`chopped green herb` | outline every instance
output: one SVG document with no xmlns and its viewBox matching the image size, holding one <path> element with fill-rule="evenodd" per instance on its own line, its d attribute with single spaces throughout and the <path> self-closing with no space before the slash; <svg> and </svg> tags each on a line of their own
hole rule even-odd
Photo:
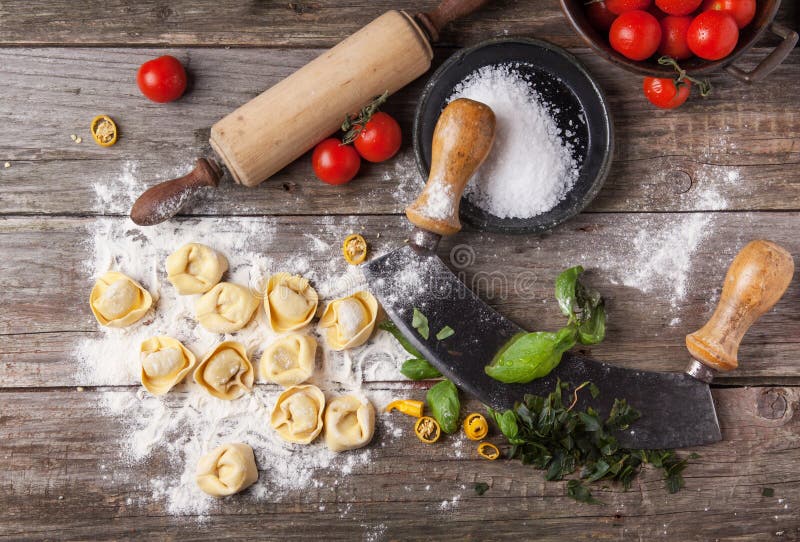
<svg viewBox="0 0 800 542">
<path fill-rule="evenodd" d="M 412 380 L 427 380 L 442 377 L 441 373 L 426 360 L 422 358 L 416 358 L 405 361 L 401 367 L 400 371 L 403 375 Z"/>
<path fill-rule="evenodd" d="M 621 448 L 613 432 L 634 423 L 641 414 L 624 400 L 616 400 L 611 412 L 605 420 L 592 408 L 581 411 L 573 408 L 577 402 L 577 394 L 586 387 L 593 396 L 600 391 L 586 382 L 573 389 L 568 383 L 559 381 L 554 391 L 545 397 L 528 395 L 512 409 L 501 412 L 489 410 L 501 431 L 511 445 L 509 456 L 544 471 L 546 480 L 561 480 L 577 472 L 580 478 L 569 481 L 567 488 L 568 495 L 581 502 L 595 503 L 587 484 L 600 481 L 619 481 L 626 490 L 645 463 L 662 470 L 667 490 L 673 494 L 684 486 L 683 472 L 687 465 L 688 458 L 682 459 L 672 450 L 640 450 Z M 565 405 L 564 397 L 570 398 L 570 406 Z"/>
<path fill-rule="evenodd" d="M 415 358 L 423 358 L 423 356 L 410 342 L 402 333 L 392 321 L 388 320 L 385 320 L 379 324 L 379 328 L 391 333 L 406 351 Z"/>
<path fill-rule="evenodd" d="M 774 495 L 774 489 L 769 487 L 766 487 L 762 488 L 762 496 L 767 497 L 773 497 Z"/>
<path fill-rule="evenodd" d="M 457 431 L 460 411 L 460 402 L 456 386 L 450 380 L 444 380 L 430 388 L 426 397 L 428 406 L 433 416 L 439 424 L 443 432 L 451 434 Z"/>
<path fill-rule="evenodd" d="M 573 479 L 568 481 L 567 486 L 567 495 L 579 502 L 582 502 L 590 504 L 601 504 L 601 502 L 594 498 L 588 487 L 580 480 Z"/>
<path fill-rule="evenodd" d="M 427 317 L 418 309 L 414 307 L 413 312 L 412 322 L 412 326 L 426 341 L 429 337 L 429 326 Z"/>
<path fill-rule="evenodd" d="M 484 482 L 477 482 L 474 487 L 475 492 L 478 496 L 482 496 L 489 488 L 488 484 Z"/>
<path fill-rule="evenodd" d="M 408 353 L 415 357 L 404 362 L 400 370 L 403 375 L 412 380 L 422 380 L 438 378 L 442 376 L 440 372 L 429 363 L 423 356 L 400 331 L 394 323 L 388 320 L 379 323 L 380 328 L 392 334 L 395 338 Z"/>
<path fill-rule="evenodd" d="M 454 335 L 455 331 L 449 326 L 445 325 L 436 335 L 436 339 L 441 341 L 453 335 Z"/>
</svg>

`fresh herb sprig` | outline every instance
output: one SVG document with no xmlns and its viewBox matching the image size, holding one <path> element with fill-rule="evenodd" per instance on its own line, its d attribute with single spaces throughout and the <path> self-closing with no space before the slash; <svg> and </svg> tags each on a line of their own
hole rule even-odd
<svg viewBox="0 0 800 542">
<path fill-rule="evenodd" d="M 606 318 L 603 298 L 595 291 L 587 287 L 579 279 L 584 270 L 582 266 L 575 266 L 564 271 L 556 278 L 555 295 L 562 313 L 568 317 L 567 325 L 556 332 L 535 332 L 519 334 L 498 352 L 490 364 L 486 366 L 485 371 L 490 377 L 505 383 L 526 383 L 549 374 L 560 362 L 564 353 L 579 343 L 587 345 L 599 343 L 604 339 Z"/>
<path fill-rule="evenodd" d="M 689 459 L 697 457 L 695 453 L 683 460 L 672 450 L 640 450 L 621 448 L 613 433 L 628 427 L 640 417 L 640 413 L 623 399 L 616 399 L 609 415 L 605 420 L 591 407 L 583 411 L 576 410 L 577 396 L 585 387 L 595 397 L 598 388 L 587 382 L 571 390 L 569 383 L 558 381 L 555 390 L 545 397 L 527 395 L 511 409 L 503 412 L 488 410 L 511 446 L 508 455 L 545 472 L 546 480 L 561 480 L 579 471 L 579 476 L 567 483 L 567 495 L 581 502 L 598 504 L 587 485 L 601 480 L 618 481 L 627 490 L 645 463 L 662 469 L 667 490 L 673 494 L 685 486 L 682 474 Z M 565 393 L 571 399 L 568 407 L 564 401 Z"/>
</svg>

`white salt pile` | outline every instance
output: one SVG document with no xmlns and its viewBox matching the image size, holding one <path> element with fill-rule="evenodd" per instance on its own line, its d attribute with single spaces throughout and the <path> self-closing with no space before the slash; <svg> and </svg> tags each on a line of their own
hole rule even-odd
<svg viewBox="0 0 800 542">
<path fill-rule="evenodd" d="M 563 200 L 578 178 L 580 165 L 573 155 L 572 148 L 557 125 L 553 115 L 556 111 L 546 104 L 518 69 L 508 64 L 484 66 L 469 75 L 456 86 L 448 101 L 460 98 L 469 98 L 486 104 L 494 111 L 496 118 L 496 133 L 494 145 L 487 159 L 469 183 L 465 192 L 468 199 L 480 208 L 500 218 L 529 218 L 547 212 Z"/>
</svg>

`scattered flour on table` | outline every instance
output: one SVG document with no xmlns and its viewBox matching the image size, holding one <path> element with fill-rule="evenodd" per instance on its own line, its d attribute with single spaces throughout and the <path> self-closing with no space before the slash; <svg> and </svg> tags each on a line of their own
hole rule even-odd
<svg viewBox="0 0 800 542">
<path fill-rule="evenodd" d="M 92 184 L 94 195 L 93 210 L 98 213 L 109 214 L 128 214 L 133 204 L 140 195 L 159 180 L 163 181 L 182 176 L 193 170 L 195 166 L 195 162 L 187 162 L 166 170 L 160 169 L 156 172 L 143 173 L 140 162 L 129 160 L 123 163 L 120 170 L 107 178 L 101 178 Z M 212 192 L 206 188 L 200 188 L 191 193 L 185 195 L 180 204 L 188 198 L 192 198 L 196 202 Z M 192 201 L 187 205 L 191 207 Z"/>
<path fill-rule="evenodd" d="M 687 294 L 694 261 L 706 240 L 714 233 L 715 215 L 711 213 L 695 213 L 635 214 L 623 215 L 613 227 L 619 231 L 619 236 L 611 236 L 598 240 L 597 249 L 585 255 L 583 261 L 589 267 L 598 267 L 606 273 L 612 282 L 634 288 L 644 293 L 652 293 L 663 296 L 668 299 L 673 309 L 678 309 Z M 708 210 L 721 210 L 727 208 L 727 201 L 712 184 L 706 182 L 697 190 L 692 208 Z M 723 174 L 726 182 L 738 182 L 738 171 L 731 170 Z M 669 325 L 676 325 L 680 321 L 673 319 Z"/>
<path fill-rule="evenodd" d="M 731 262 L 704 244 L 714 233 L 718 214 L 706 212 L 729 209 L 727 194 L 747 195 L 748 189 L 743 183 L 740 170 L 734 166 L 702 164 L 694 171 L 690 190 L 680 196 L 681 209 L 698 212 L 624 215 L 615 227 L 621 231 L 621 236 L 610 246 L 602 246 L 602 239 L 598 250 L 585 257 L 584 262 L 590 266 L 597 266 L 606 272 L 614 282 L 666 298 L 674 311 L 678 310 L 688 294 L 694 265 L 701 250 L 706 252 L 704 259 L 717 258 L 716 268 L 723 269 Z M 716 305 L 719 293 L 718 289 L 709 293 L 706 304 L 710 313 Z M 673 326 L 680 324 L 680 317 L 674 315 L 668 325 Z"/>
<path fill-rule="evenodd" d="M 578 178 L 580 165 L 573 155 L 573 147 L 569 140 L 572 133 L 562 133 L 554 118 L 560 111 L 545 102 L 516 65 L 501 64 L 481 67 L 458 83 L 448 101 L 460 98 L 469 98 L 486 104 L 494 111 L 496 119 L 495 142 L 486 160 L 470 181 L 465 191 L 467 198 L 479 207 L 501 218 L 527 218 L 539 215 L 555 207 L 567 194 Z"/>
<path fill-rule="evenodd" d="M 91 259 L 84 264 L 88 290 L 93 280 L 108 270 L 122 271 L 137 280 L 153 294 L 154 307 L 143 320 L 127 329 L 100 328 L 97 334 L 80 343 L 73 354 L 79 362 L 78 382 L 88 386 L 139 385 L 139 344 L 145 339 L 162 333 L 179 339 L 200 358 L 217 342 L 230 339 L 244 343 L 255 366 L 265 346 L 278 336 L 267 325 L 262 306 L 258 308 L 254 320 L 237 333 L 222 335 L 210 333 L 196 323 L 193 306 L 198 296 L 178 296 L 166 277 L 163 262 L 172 251 L 190 240 L 205 243 L 226 255 L 231 267 L 222 279 L 250 287 L 253 292 L 261 292 L 269 274 L 280 271 L 300 273 L 310 279 L 320 295 L 320 311 L 331 298 L 347 295 L 365 287 L 359 270 L 346 264 L 338 251 L 338 242 L 355 227 L 349 218 L 320 217 L 314 234 L 297 231 L 298 246 L 283 246 L 272 242 L 277 229 L 302 228 L 273 218 L 238 217 L 190 219 L 141 228 L 124 219 L 98 219 L 89 233 Z M 258 380 L 253 393 L 231 402 L 211 397 L 189 378 L 164 397 L 153 397 L 142 388 L 137 391 L 102 391 L 100 407 L 122 423 L 121 442 L 122 459 L 131 466 L 166 454 L 168 469 L 149 483 L 153 499 L 164 501 L 167 513 L 203 516 L 222 505 L 199 490 L 194 481 L 194 470 L 199 457 L 223 442 L 242 441 L 252 445 L 261 471 L 258 483 L 241 498 L 280 500 L 286 491 L 320 487 L 315 475 L 322 469 L 334 469 L 344 477 L 370 461 L 373 447 L 339 454 L 330 453 L 321 438 L 309 446 L 292 445 L 279 439 L 269 425 L 269 416 L 281 388 Z M 308 330 L 316 335 L 323 354 L 311 382 L 319 386 L 329 398 L 346 392 L 368 397 L 379 413 L 394 397 L 392 381 L 402 380 L 398 367 L 408 356 L 389 333 L 377 329 L 367 345 L 341 353 L 329 350 L 314 324 Z M 391 423 L 381 430 L 386 417 L 379 415 L 376 434 L 390 439 L 403 434 Z"/>
</svg>

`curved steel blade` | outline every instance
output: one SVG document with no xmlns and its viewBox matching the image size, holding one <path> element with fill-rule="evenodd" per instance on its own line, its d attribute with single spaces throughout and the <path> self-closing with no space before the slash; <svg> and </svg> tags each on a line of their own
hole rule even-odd
<svg viewBox="0 0 800 542">
<path fill-rule="evenodd" d="M 582 408 L 591 405 L 602 413 L 608 413 L 615 398 L 624 398 L 643 415 L 629 430 L 618 434 L 622 446 L 649 449 L 686 447 L 716 442 L 722 438 L 713 402 L 708 385 L 684 373 L 664 373 L 632 370 L 607 364 L 567 352 L 559 365 L 548 377 L 525 384 L 504 384 L 485 375 L 484 368 L 510 339 L 524 330 L 489 307 L 465 286 L 436 255 L 412 245 L 408 245 L 362 266 L 367 281 L 389 316 L 403 333 L 426 358 L 461 389 L 496 409 L 509 408 L 526 394 L 545 395 L 554 390 L 557 378 L 575 385 L 589 380 L 600 388 L 600 395 L 593 400 L 589 393 L 580 394 Z M 425 341 L 411 325 L 414 307 L 427 315 L 431 335 Z M 456 333 L 441 342 L 434 337 L 443 326 L 450 326 Z"/>
</svg>

